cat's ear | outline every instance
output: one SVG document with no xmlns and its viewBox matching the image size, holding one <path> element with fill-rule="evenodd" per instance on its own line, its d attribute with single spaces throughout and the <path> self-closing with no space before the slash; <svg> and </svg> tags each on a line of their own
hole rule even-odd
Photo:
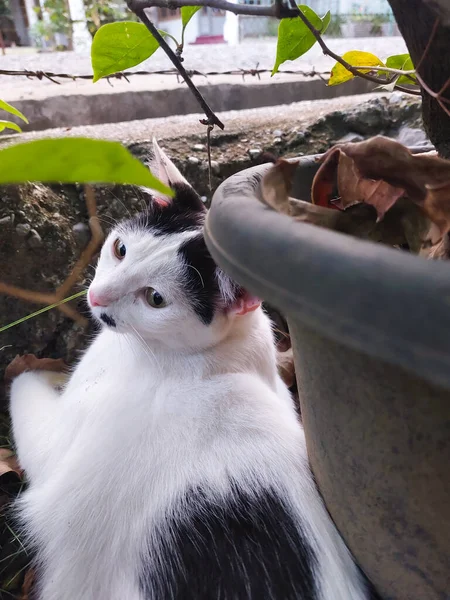
<svg viewBox="0 0 450 600">
<path fill-rule="evenodd" d="M 242 316 L 247 314 L 256 310 L 261 306 L 262 302 L 257 296 L 251 294 L 243 289 L 241 295 L 235 299 L 229 310 L 237 316 Z"/>
<path fill-rule="evenodd" d="M 218 281 L 220 293 L 224 300 L 228 313 L 238 316 L 242 316 L 248 313 L 256 310 L 260 307 L 262 302 L 261 299 L 252 294 L 240 286 L 234 283 L 221 269 L 217 269 L 216 274 Z"/>
<path fill-rule="evenodd" d="M 153 138 L 152 145 L 152 154 L 148 163 L 149 168 L 153 174 L 163 183 L 169 187 L 181 183 L 190 187 L 190 185 L 164 151 L 160 147 L 157 142 L 156 138 Z M 171 200 L 171 198 L 160 193 L 149 190 L 156 201 L 162 204 L 168 204 Z"/>
</svg>

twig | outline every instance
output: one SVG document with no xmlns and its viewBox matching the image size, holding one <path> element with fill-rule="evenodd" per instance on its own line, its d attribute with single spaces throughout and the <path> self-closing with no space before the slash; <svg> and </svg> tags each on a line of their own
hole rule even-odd
<svg viewBox="0 0 450 600">
<path fill-rule="evenodd" d="M 187 6 L 196 6 L 209 7 L 228 11 L 238 15 L 261 16 L 265 16 L 277 18 L 291 18 L 298 15 L 297 9 L 290 8 L 279 2 L 267 6 L 261 5 L 239 4 L 223 0 L 128 0 L 127 3 L 129 9 L 136 14 L 140 13 L 147 8 L 155 7 L 171 9 L 180 8 Z"/>
<path fill-rule="evenodd" d="M 450 117 L 450 98 L 443 97 L 442 95 L 450 85 L 450 77 L 444 85 L 439 92 L 434 92 L 426 83 L 421 76 L 417 72 L 417 78 L 421 86 L 425 91 L 428 94 L 437 101 L 441 109 Z"/>
<path fill-rule="evenodd" d="M 220 129 L 224 130 L 224 125 L 211 109 L 206 101 L 193 82 L 183 65 L 180 59 L 167 43 L 154 25 L 148 17 L 143 8 L 135 10 L 131 7 L 137 0 L 128 0 L 128 6 L 140 19 L 147 28 L 179 72 L 202 108 L 207 118 L 207 125 L 217 125 Z"/>
<path fill-rule="evenodd" d="M 354 67 L 339 55 L 332 51 L 327 45 L 323 39 L 320 32 L 309 20 L 299 8 L 297 11 L 297 15 L 309 29 L 316 39 L 322 50 L 325 55 L 329 56 L 335 60 L 351 73 L 356 76 L 378 84 L 385 85 L 391 82 L 369 74 L 361 72 L 359 69 Z M 400 89 L 399 86 L 395 86 L 396 89 Z M 404 87 L 401 91 L 405 91 Z"/>
<path fill-rule="evenodd" d="M 434 40 L 440 23 L 440 19 L 438 16 L 435 21 L 429 38 L 425 49 L 416 67 L 416 72 L 418 72 L 424 61 L 429 52 L 429 51 Z"/>
<path fill-rule="evenodd" d="M 440 17 L 437 17 L 434 23 L 428 42 L 416 68 L 416 77 L 422 88 L 427 94 L 436 100 L 442 110 L 450 117 L 450 110 L 446 105 L 446 104 L 450 105 L 450 99 L 443 96 L 443 95 L 450 86 L 450 77 L 438 92 L 434 92 L 423 79 L 419 72 L 420 67 L 422 66 L 431 48 L 441 21 Z"/>
<path fill-rule="evenodd" d="M 211 156 L 211 140 L 210 138 L 213 127 L 212 125 L 208 125 L 207 132 L 207 144 L 208 160 L 208 164 L 209 186 L 209 190 L 211 193 L 212 189 L 212 177 Z"/>
</svg>

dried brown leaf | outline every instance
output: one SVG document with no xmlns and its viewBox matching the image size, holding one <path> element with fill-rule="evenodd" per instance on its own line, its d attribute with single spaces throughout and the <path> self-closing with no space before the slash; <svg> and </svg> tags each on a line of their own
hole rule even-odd
<svg viewBox="0 0 450 600">
<path fill-rule="evenodd" d="M 443 184 L 429 185 L 427 187 L 428 192 L 424 202 L 424 210 L 437 227 L 441 237 L 450 231 L 450 176 L 449 181 Z"/>
<path fill-rule="evenodd" d="M 340 197 L 338 207 L 344 209 L 357 203 L 361 202 L 375 206 L 379 220 L 404 196 L 420 207 L 431 221 L 437 225 L 440 238 L 450 230 L 450 161 L 439 158 L 433 153 L 413 154 L 401 144 L 388 138 L 379 136 L 363 142 L 343 144 L 333 147 L 323 158 L 323 163 L 316 176 L 313 186 L 313 202 L 321 206 L 332 206 L 337 187 Z M 434 238 L 431 243 L 439 241 Z"/>
<path fill-rule="evenodd" d="M 62 359 L 58 359 L 44 358 L 40 359 L 32 354 L 21 355 L 17 355 L 5 370 L 5 376 L 4 374 L 5 381 L 9 382 L 21 374 L 27 371 L 45 371 L 57 373 L 62 373 L 67 370 L 67 366 Z"/>
<path fill-rule="evenodd" d="M 277 211 L 285 214 L 289 214 L 289 199 L 292 188 L 294 175 L 298 165 L 298 161 L 288 161 L 280 158 L 273 167 L 267 172 L 262 181 L 261 188 L 261 199 L 266 204 Z"/>
<path fill-rule="evenodd" d="M 21 592 L 20 600 L 30 600 L 32 597 L 33 589 L 35 581 L 36 574 L 34 569 L 30 568 L 25 574 L 25 575 L 22 587 Z"/>
<path fill-rule="evenodd" d="M 339 163 L 341 153 L 338 147 L 333 147 L 322 157 L 322 163 L 317 172 L 314 178 L 312 186 L 311 195 L 313 204 L 319 206 L 338 210 L 338 207 L 333 204 L 332 200 L 336 198 L 337 184 L 337 170 Z"/>
<path fill-rule="evenodd" d="M 292 347 L 286 351 L 277 353 L 277 361 L 278 371 L 281 378 L 288 388 L 292 387 L 295 382 L 295 367 Z"/>
<path fill-rule="evenodd" d="M 432 153 L 412 154 L 408 149 L 398 142 L 382 136 L 378 136 L 363 142 L 345 144 L 338 146 L 343 152 L 354 160 L 358 168 L 365 177 L 376 179 L 382 179 L 394 186 L 403 187 L 411 200 L 420 204 L 425 198 L 428 185 L 438 185 L 450 182 L 450 161 L 440 158 Z"/>
<path fill-rule="evenodd" d="M 3 476 L 9 473 L 15 474 L 19 480 L 22 475 L 23 471 L 20 467 L 16 457 L 12 451 L 6 448 L 0 448 L 0 479 L 3 480 Z"/>
<path fill-rule="evenodd" d="M 382 180 L 376 180 L 367 178 L 363 176 L 352 159 L 340 150 L 337 178 L 337 183 L 340 197 L 339 201 L 335 203 L 338 207 L 344 210 L 353 205 L 361 203 L 372 205 L 375 209 L 377 213 L 377 220 L 381 220 L 385 214 L 405 192 L 404 189 L 395 187 Z"/>
</svg>

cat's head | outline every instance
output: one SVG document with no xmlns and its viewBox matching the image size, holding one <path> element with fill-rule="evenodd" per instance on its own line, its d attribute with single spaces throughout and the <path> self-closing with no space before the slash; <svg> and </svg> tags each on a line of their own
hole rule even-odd
<svg viewBox="0 0 450 600">
<path fill-rule="evenodd" d="M 233 323 L 259 306 L 259 300 L 249 295 L 216 266 L 206 247 L 203 235 L 203 226 L 206 210 L 200 198 L 154 140 L 150 166 L 153 174 L 175 191 L 174 198 L 164 197 L 149 190 L 143 192 L 148 195 L 148 207 L 146 211 L 114 228 L 105 241 L 88 295 L 88 301 L 94 316 L 106 326 L 120 333 L 130 333 L 174 347 L 206 347 L 215 343 L 226 335 Z"/>
</svg>

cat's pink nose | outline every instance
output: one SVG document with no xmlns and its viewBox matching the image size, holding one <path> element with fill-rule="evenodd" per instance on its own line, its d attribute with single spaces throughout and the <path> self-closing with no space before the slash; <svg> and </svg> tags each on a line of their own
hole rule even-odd
<svg viewBox="0 0 450 600">
<path fill-rule="evenodd" d="M 104 307 L 108 306 L 108 302 L 107 299 L 97 294 L 94 294 L 94 293 L 90 288 L 89 293 L 89 301 L 92 307 Z"/>
</svg>

